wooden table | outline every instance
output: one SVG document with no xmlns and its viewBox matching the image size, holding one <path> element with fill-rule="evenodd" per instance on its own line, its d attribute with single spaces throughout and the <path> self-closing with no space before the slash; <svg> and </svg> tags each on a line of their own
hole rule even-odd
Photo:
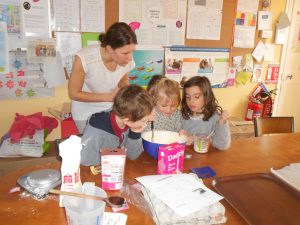
<svg viewBox="0 0 300 225">
<path fill-rule="evenodd" d="M 233 140 L 232 144 L 229 150 L 225 151 L 220 151 L 210 148 L 208 153 L 204 154 L 194 153 L 191 148 L 186 148 L 186 154 L 191 154 L 193 158 L 184 160 L 184 172 L 189 172 L 191 167 L 210 166 L 214 169 L 219 177 L 251 173 L 269 172 L 271 167 L 275 167 L 279 168 L 287 165 L 291 163 L 300 161 L 300 133 L 295 134 L 290 134 Z M 23 196 L 23 191 L 9 195 L 8 192 L 11 188 L 16 186 L 16 181 L 18 177 L 30 171 L 42 168 L 60 168 L 60 163 L 57 162 L 25 168 L 21 170 L 13 172 L 2 177 L 0 188 L 0 218 L 1 224 L 9 225 L 12 224 L 37 225 L 44 224 L 67 225 L 64 209 L 58 206 L 57 196 L 51 196 L 41 201 L 36 200 L 31 197 Z M 156 161 L 144 153 L 141 157 L 134 161 L 127 160 L 125 178 L 132 179 L 138 176 L 156 174 Z M 127 225 L 142 224 L 154 224 L 148 216 L 132 205 L 130 205 L 130 210 L 124 211 L 128 216 Z M 240 215 L 223 199 L 222 202 L 226 208 L 227 224 L 232 225 L 246 225 L 246 223 Z M 88 167 L 82 167 L 81 172 L 81 181 L 95 181 L 100 187 L 100 176 L 91 175 Z M 212 179 L 205 179 L 205 184 L 210 187 Z"/>
</svg>

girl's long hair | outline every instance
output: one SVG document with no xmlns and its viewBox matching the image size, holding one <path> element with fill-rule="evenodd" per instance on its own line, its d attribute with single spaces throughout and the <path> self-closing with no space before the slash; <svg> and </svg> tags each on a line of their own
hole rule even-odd
<svg viewBox="0 0 300 225">
<path fill-rule="evenodd" d="M 181 109 L 182 115 L 184 119 L 188 119 L 192 116 L 192 112 L 190 108 L 188 106 L 186 99 L 186 89 L 192 87 L 196 86 L 202 91 L 204 98 L 204 104 L 202 113 L 204 116 L 203 121 L 208 121 L 211 116 L 216 112 L 220 113 L 221 114 L 223 110 L 222 110 L 221 106 L 218 105 L 218 102 L 215 97 L 209 80 L 207 77 L 201 76 L 196 76 L 191 78 L 185 82 L 183 88 L 182 107 Z"/>
</svg>

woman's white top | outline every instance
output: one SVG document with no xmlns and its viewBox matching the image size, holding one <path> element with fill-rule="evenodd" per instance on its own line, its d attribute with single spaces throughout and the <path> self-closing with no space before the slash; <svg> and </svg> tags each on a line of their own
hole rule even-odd
<svg viewBox="0 0 300 225">
<path fill-rule="evenodd" d="M 80 57 L 85 75 L 82 91 L 86 92 L 95 93 L 105 93 L 112 92 L 117 86 L 120 80 L 124 75 L 132 70 L 136 66 L 133 60 L 129 62 L 126 66 L 117 65 L 115 71 L 111 71 L 107 69 L 102 60 L 100 53 L 100 45 L 91 45 L 80 50 L 76 55 Z M 109 110 L 112 106 L 112 102 L 84 102 L 72 100 L 72 115 L 74 120 L 86 120 L 94 113 Z"/>
</svg>

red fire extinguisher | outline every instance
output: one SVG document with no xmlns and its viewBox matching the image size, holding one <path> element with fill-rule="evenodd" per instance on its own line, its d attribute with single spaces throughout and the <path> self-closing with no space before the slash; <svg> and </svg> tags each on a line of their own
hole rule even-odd
<svg viewBox="0 0 300 225">
<path fill-rule="evenodd" d="M 262 115 L 260 116 L 265 117 L 270 117 L 272 114 L 272 109 L 273 101 L 270 93 L 272 93 L 273 92 L 268 93 L 270 92 L 260 92 L 262 93 L 258 93 L 255 97 L 255 99 L 256 99 L 262 103 L 263 105 Z"/>
<path fill-rule="evenodd" d="M 258 101 L 259 100 L 253 99 L 248 103 L 248 106 L 245 120 L 249 121 L 254 119 L 256 117 L 261 117 L 262 115 L 263 108 L 263 104 Z"/>
</svg>

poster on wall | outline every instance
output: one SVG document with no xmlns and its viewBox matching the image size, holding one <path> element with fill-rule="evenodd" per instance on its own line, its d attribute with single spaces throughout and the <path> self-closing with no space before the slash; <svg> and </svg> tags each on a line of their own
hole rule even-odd
<svg viewBox="0 0 300 225">
<path fill-rule="evenodd" d="M 159 47 L 155 48 L 147 47 L 138 47 L 138 49 L 133 53 L 133 57 L 135 61 L 136 65 L 134 69 L 129 73 L 129 80 L 130 84 L 136 84 L 142 86 L 147 86 L 149 81 L 151 80 L 152 76 L 159 74 L 159 75 L 163 75 L 164 55 L 164 49 Z"/>
<path fill-rule="evenodd" d="M 37 63 L 29 63 L 27 59 L 27 52 L 25 51 L 14 50 L 9 52 L 9 72 L 5 73 L 0 73 L 0 99 L 21 99 L 36 98 L 54 96 L 54 88 L 47 88 L 45 80 L 43 76 L 43 64 Z"/>
<path fill-rule="evenodd" d="M 189 78 L 193 76 L 204 76 L 208 77 L 213 87 L 226 87 L 227 80 L 227 76 L 229 65 L 229 49 L 223 48 L 204 48 L 182 47 L 173 47 L 165 49 L 165 74 L 168 78 L 173 79 L 180 82 Z"/>
<path fill-rule="evenodd" d="M 267 72 L 265 82 L 267 84 L 276 84 L 278 81 L 280 66 L 279 64 L 268 64 Z"/>
<path fill-rule="evenodd" d="M 5 22 L 5 23 L 7 27 L 8 45 L 8 49 L 10 50 L 16 48 L 21 48 L 25 46 L 25 42 L 24 38 L 22 34 L 21 25 L 21 16 L 20 1 L 16 0 L 2 0 L 0 4 L 0 22 Z"/>
<path fill-rule="evenodd" d="M 30 0 L 21 0 L 22 24 L 22 29 L 26 36 L 50 37 L 50 25 L 49 20 L 50 22 L 50 1 L 46 0 L 42 1 Z"/>
<path fill-rule="evenodd" d="M 223 1 L 221 0 L 199 1 L 195 1 L 189 0 L 188 3 L 187 29 L 186 36 L 189 39 L 197 39 L 216 40 L 220 40 L 221 27 L 222 21 L 222 17 Z"/>
<path fill-rule="evenodd" d="M 254 0 L 250 1 L 246 0 L 239 0 L 237 5 L 237 9 L 235 21 L 234 42 L 234 47 L 243 48 L 253 48 L 254 46 L 255 33 L 257 22 L 257 13 L 259 0 Z"/>
<path fill-rule="evenodd" d="M 172 45 L 184 45 L 185 35 L 187 0 L 167 0 L 163 1 L 159 0 L 153 0 L 149 1 L 145 0 L 119 0 L 119 21 L 126 22 L 136 33 L 139 45 L 155 45 L 159 46 Z"/>
<path fill-rule="evenodd" d="M 0 22 L 0 73 L 2 73 L 8 71 L 8 56 L 7 51 L 8 53 L 7 36 L 7 30 L 6 23 L 4 22 Z"/>
</svg>

